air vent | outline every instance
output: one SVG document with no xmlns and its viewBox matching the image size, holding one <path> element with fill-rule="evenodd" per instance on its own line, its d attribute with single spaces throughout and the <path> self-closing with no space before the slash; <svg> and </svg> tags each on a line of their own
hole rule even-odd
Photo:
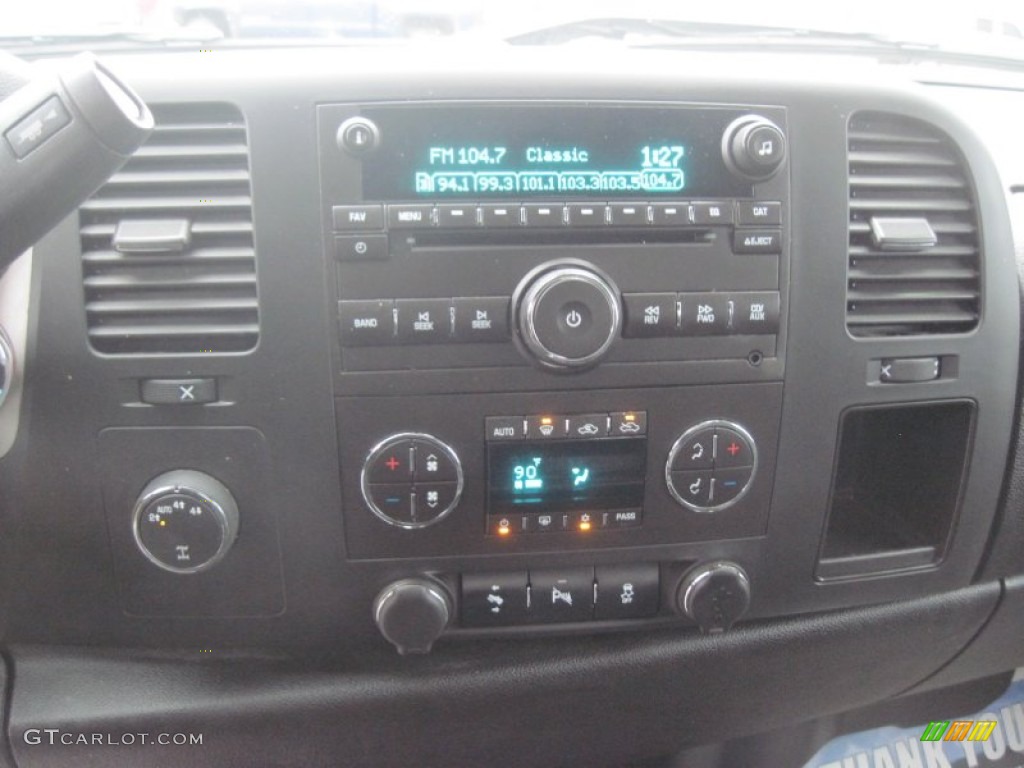
<svg viewBox="0 0 1024 768">
<path fill-rule="evenodd" d="M 853 116 L 849 124 L 849 174 L 850 196 L 847 326 L 854 336 L 902 336 L 966 332 L 977 326 L 980 308 L 980 261 L 977 215 L 962 156 L 949 138 L 930 125 L 915 119 L 885 113 L 863 112 Z"/>
<path fill-rule="evenodd" d="M 151 137 L 116 175 L 80 208 L 80 232 L 89 341 L 96 351 L 114 354 L 206 353 L 240 352 L 256 347 L 259 330 L 258 302 L 246 125 L 238 108 L 224 104 L 154 105 L 156 127 Z"/>
</svg>

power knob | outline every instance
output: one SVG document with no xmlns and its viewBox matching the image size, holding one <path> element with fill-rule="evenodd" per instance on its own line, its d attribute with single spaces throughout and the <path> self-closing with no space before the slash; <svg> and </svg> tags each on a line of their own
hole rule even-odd
<svg viewBox="0 0 1024 768">
<path fill-rule="evenodd" d="M 679 612 L 696 622 L 705 634 L 721 633 L 727 630 L 746 613 L 750 603 L 750 583 L 746 572 L 736 563 L 725 561 L 717 561 L 696 566 L 681 581 L 676 594 L 676 607 Z"/>
<path fill-rule="evenodd" d="M 400 655 L 428 653 L 449 624 L 452 614 L 452 601 L 446 588 L 435 580 L 423 576 L 397 581 L 384 588 L 376 598 L 373 608 L 374 621 L 384 638 L 394 645 Z"/>
<path fill-rule="evenodd" d="M 525 276 L 513 294 L 513 315 L 516 321 L 516 340 L 523 354 L 544 368 L 564 372 L 589 368 L 600 361 L 620 334 L 622 321 L 620 294 L 612 279 L 587 261 L 561 260 L 541 265 Z"/>
<path fill-rule="evenodd" d="M 747 115 L 732 122 L 725 130 L 722 141 L 722 153 L 727 166 L 737 175 L 752 180 L 764 180 L 773 175 L 783 164 L 786 153 L 786 138 L 781 129 L 774 123 L 763 116 L 755 115 Z"/>
</svg>

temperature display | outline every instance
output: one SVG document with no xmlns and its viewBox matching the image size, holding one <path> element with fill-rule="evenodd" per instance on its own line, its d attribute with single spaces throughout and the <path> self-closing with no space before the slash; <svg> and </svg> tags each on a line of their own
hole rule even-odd
<svg viewBox="0 0 1024 768">
<path fill-rule="evenodd" d="M 646 438 L 612 438 L 588 441 L 570 440 L 526 443 L 495 443 L 488 446 L 489 480 L 489 514 L 505 514 L 583 510 L 604 510 L 642 507 L 646 464 Z"/>
</svg>

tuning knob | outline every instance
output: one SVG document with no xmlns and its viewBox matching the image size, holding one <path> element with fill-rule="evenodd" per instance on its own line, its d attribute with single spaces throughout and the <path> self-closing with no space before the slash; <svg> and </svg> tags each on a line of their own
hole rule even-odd
<svg viewBox="0 0 1024 768">
<path fill-rule="evenodd" d="M 563 260 L 542 265 L 528 274 L 517 288 L 513 297 L 513 310 L 520 349 L 535 362 L 548 369 L 564 371 L 585 369 L 599 363 L 620 333 L 622 318 L 619 292 L 610 278 L 588 262 L 573 260 Z"/>
<path fill-rule="evenodd" d="M 144 488 L 135 506 L 132 523 L 134 538 L 141 552 L 153 563 L 164 570 L 178 574 L 193 574 L 209 569 L 222 560 L 234 542 L 238 532 L 239 516 L 237 504 L 227 488 L 213 477 L 194 470 L 175 470 L 156 477 Z"/>
<path fill-rule="evenodd" d="M 394 582 L 381 591 L 374 602 L 373 611 L 374 620 L 380 632 L 397 650 L 400 655 L 429 653 L 435 641 L 443 634 L 452 616 L 452 601 L 447 589 L 437 581 L 422 576 Z"/>
<path fill-rule="evenodd" d="M 782 131 L 776 124 L 764 117 L 756 115 L 749 115 L 737 119 L 727 127 L 722 140 L 722 151 L 726 164 L 738 175 L 753 180 L 762 180 L 772 176 L 781 166 L 786 156 L 786 139 Z"/>
<path fill-rule="evenodd" d="M 679 585 L 676 595 L 676 607 L 679 612 L 696 622 L 705 635 L 727 631 L 747 610 L 750 602 L 750 584 L 746 573 L 739 565 L 725 560 L 696 566 L 688 573 Z"/>
</svg>

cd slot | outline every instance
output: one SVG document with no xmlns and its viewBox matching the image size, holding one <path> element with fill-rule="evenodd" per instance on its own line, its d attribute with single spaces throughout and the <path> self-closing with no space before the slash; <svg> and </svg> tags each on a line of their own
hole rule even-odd
<svg viewBox="0 0 1024 768">
<path fill-rule="evenodd" d="M 691 227 L 674 229 L 654 230 L 647 228 L 617 228 L 592 231 L 570 230 L 545 230 L 511 229 L 507 231 L 484 230 L 464 231 L 427 231 L 412 233 L 402 239 L 392 234 L 393 248 L 404 246 L 413 249 L 441 247 L 457 247 L 547 245 L 650 244 L 685 244 L 710 245 L 716 241 L 717 234 L 714 228 Z"/>
</svg>

